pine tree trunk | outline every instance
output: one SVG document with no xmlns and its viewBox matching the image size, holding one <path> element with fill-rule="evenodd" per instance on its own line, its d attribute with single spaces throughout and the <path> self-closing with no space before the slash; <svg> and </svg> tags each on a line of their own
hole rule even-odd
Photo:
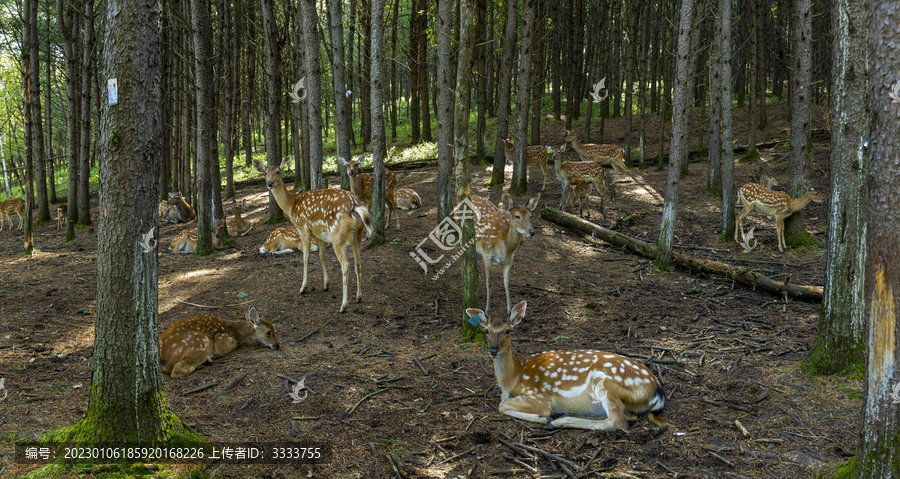
<svg viewBox="0 0 900 479">
<path fill-rule="evenodd" d="M 531 140 L 529 144 L 534 145 L 541 145 L 541 130 L 542 114 L 541 103 L 544 85 L 544 59 L 545 13 L 544 15 L 545 2 L 538 2 L 536 15 L 535 36 L 535 45 L 533 49 L 533 76 L 531 84 L 531 109 L 532 113 L 529 118 L 531 125 Z"/>
<path fill-rule="evenodd" d="M 787 193 L 793 197 L 800 197 L 806 190 L 805 166 L 811 151 L 810 128 L 810 102 L 812 46 L 812 15 L 811 0 L 794 0 L 792 14 L 793 50 L 791 65 L 791 131 L 790 137 L 791 147 L 789 162 Z M 789 246 L 800 246 L 814 241 L 805 231 L 803 225 L 804 214 L 802 209 L 784 220 L 784 241 Z"/>
<path fill-rule="evenodd" d="M 767 0 L 748 0 L 748 17 L 750 21 L 749 31 L 750 41 L 749 47 L 750 53 L 750 60 L 748 72 L 749 78 L 749 107 L 748 111 L 749 133 L 747 155 L 751 157 L 756 154 L 756 133 L 759 122 L 759 108 L 757 104 L 759 85 L 758 74 L 759 52 L 758 46 L 761 34 L 760 28 L 760 15 L 758 2 Z"/>
<path fill-rule="evenodd" d="M 371 134 L 371 82 L 370 78 L 371 72 L 371 21 L 369 0 L 360 0 L 360 21 L 363 33 L 360 40 L 363 45 L 360 56 L 360 104 L 360 135 L 364 143 L 370 143 L 372 139 Z"/>
<path fill-rule="evenodd" d="M 496 132 L 492 177 L 489 183 L 490 187 L 498 187 L 502 189 L 505 181 L 505 167 L 506 163 L 504 142 L 509 136 L 509 121 L 511 97 L 512 71 L 514 67 L 514 60 L 515 46 L 517 42 L 517 15 L 516 2 L 507 2 L 507 10 L 502 47 L 501 61 L 499 69 L 498 116 L 495 126 Z M 554 88 L 558 88 L 558 81 L 556 83 Z"/>
<path fill-rule="evenodd" d="M 243 137 L 243 146 L 245 150 L 245 167 L 252 167 L 252 160 L 253 141 L 252 134 L 253 129 L 252 120 L 252 106 L 255 98 L 256 84 L 255 72 L 256 52 L 255 47 L 257 40 L 255 16 L 256 9 L 252 7 L 256 2 L 244 2 L 248 30 L 246 45 L 246 82 L 242 104 L 243 112 L 242 111 L 243 123 L 242 129 Z"/>
<path fill-rule="evenodd" d="M 625 77 L 626 81 L 625 86 L 625 100 L 624 104 L 626 120 L 624 146 L 624 161 L 626 165 L 630 165 L 631 161 L 633 112 L 633 89 L 635 69 L 635 61 L 636 51 L 635 44 L 638 38 L 637 31 L 637 7 L 633 1 L 627 3 L 626 9 L 628 12 L 628 20 L 625 28 L 628 30 L 625 49 L 626 69 Z"/>
<path fill-rule="evenodd" d="M 47 41 L 46 62 L 46 85 L 45 92 L 46 122 L 46 155 L 49 160 L 47 164 L 48 168 L 49 185 L 48 186 L 49 201 L 51 205 L 55 205 L 59 203 L 56 190 L 55 157 L 53 149 L 53 131 L 52 127 L 53 123 L 51 94 L 52 76 L 53 67 L 55 62 L 51 60 L 52 58 L 52 46 L 50 41 Z M 47 1 L 45 4 L 46 9 L 45 14 L 47 31 L 46 32 L 47 38 L 50 38 L 52 23 L 50 20 L 51 16 L 51 1 Z"/>
<path fill-rule="evenodd" d="M 724 88 L 722 74 L 723 65 L 721 60 L 724 54 L 722 43 L 723 33 L 722 17 L 719 13 L 713 20 L 713 29 L 709 52 L 709 104 L 707 108 L 707 149 L 708 153 L 707 162 L 708 169 L 707 190 L 714 194 L 722 194 L 722 181 L 721 174 L 722 160 L 721 155 L 722 147 L 721 143 L 722 137 L 722 115 L 723 103 L 722 96 Z"/>
<path fill-rule="evenodd" d="M 208 2 L 201 0 L 191 0 L 191 14 L 193 29 L 195 68 L 195 84 L 197 116 L 197 147 L 196 151 L 198 180 L 198 199 L 194 206 L 196 210 L 198 227 L 198 239 L 194 255 L 199 256 L 213 254 L 212 239 L 214 210 L 212 193 L 213 183 L 211 172 L 213 159 L 210 153 L 210 145 L 215 141 L 214 126 L 216 120 L 215 111 L 213 73 L 212 29 Z M 215 185 L 217 190 L 220 185 Z"/>
<path fill-rule="evenodd" d="M 393 12 L 391 50 L 391 87 L 390 91 L 391 115 L 391 138 L 395 140 L 398 136 L 397 130 L 398 118 L 398 110 L 397 103 L 399 96 L 399 90 L 398 85 L 399 79 L 397 76 L 397 61 L 393 61 L 398 58 L 397 46 L 398 42 L 398 33 L 400 4 L 400 0 L 395 0 L 393 7 Z"/>
<path fill-rule="evenodd" d="M 476 40 L 476 59 L 475 63 L 476 77 L 477 120 L 475 133 L 476 149 L 476 158 L 480 160 L 486 157 L 486 147 L 485 143 L 487 122 L 486 112 L 487 95 L 486 91 L 487 85 L 487 66 L 486 9 L 486 0 L 475 0 L 476 20 L 475 36 Z"/>
<path fill-rule="evenodd" d="M 530 89 L 532 74 L 532 65 L 534 41 L 534 26 L 536 18 L 536 0 L 526 0 L 524 12 L 524 19 L 519 68 L 517 77 L 519 84 L 517 95 L 516 110 L 517 119 L 514 138 L 513 173 L 508 191 L 511 196 L 523 196 L 527 191 L 527 173 L 525 152 L 527 147 L 527 133 L 530 102 Z"/>
<path fill-rule="evenodd" d="M 84 68 L 81 77 L 82 84 L 81 101 L 81 133 L 79 166 L 78 211 L 78 225 L 83 226 L 90 226 L 92 222 L 90 212 L 90 193 L 89 189 L 91 150 L 91 73 L 94 69 L 95 60 L 92 54 L 95 41 L 94 29 L 93 0 L 84 0 L 84 31 L 83 57 L 82 64 Z"/>
<path fill-rule="evenodd" d="M 32 107 L 32 137 L 35 172 L 36 188 L 35 196 L 37 201 L 38 215 L 36 219 L 37 224 L 51 220 L 50 215 L 47 191 L 46 158 L 44 147 L 43 125 L 41 111 L 40 80 L 40 51 L 37 35 L 38 25 L 37 20 L 39 4 L 35 0 L 30 9 L 30 19 L 31 27 L 29 33 L 33 38 L 30 42 L 32 47 L 29 59 L 31 63 L 30 70 L 31 79 L 30 83 Z M 50 89 L 50 84 L 45 87 Z"/>
<path fill-rule="evenodd" d="M 659 254 L 657 261 L 661 266 L 666 267 L 671 264 L 681 166 L 688 154 L 690 126 L 689 122 L 694 88 L 695 76 L 683 72 L 694 72 L 696 68 L 696 45 L 699 41 L 699 18 L 702 18 L 701 7 L 696 8 L 697 14 L 695 19 L 695 0 L 681 0 L 680 15 L 678 26 L 675 80 L 673 99 L 672 138 L 671 142 L 665 196 L 658 244 Z"/>
<path fill-rule="evenodd" d="M 344 48 L 343 13 L 342 7 L 344 3 L 340 0 L 329 0 L 329 10 L 331 26 L 332 75 L 336 114 L 335 123 L 335 128 L 337 144 L 337 155 L 346 159 L 351 160 L 350 133 L 349 100 L 346 94 L 348 89 L 345 80 Z M 339 164 L 342 188 L 349 189 L 349 184 L 346 169 Z"/>
<path fill-rule="evenodd" d="M 453 169 L 454 154 L 453 145 L 453 93 L 454 81 L 452 77 L 451 54 L 451 40 L 453 20 L 453 0 L 438 0 L 438 12 L 437 59 L 438 109 L 437 113 L 438 127 L 438 216 L 441 221 L 450 215 L 455 205 L 455 193 L 450 182 Z"/>
<path fill-rule="evenodd" d="M 736 205 L 736 191 L 734 181 L 734 168 L 732 82 L 733 55 L 732 46 L 732 0 L 719 0 L 719 14 L 721 30 L 721 49 L 722 53 L 721 66 L 721 118 L 722 122 L 721 131 L 721 180 L 723 204 L 722 209 L 723 221 L 722 226 L 723 240 L 730 241 L 734 236 Z"/>
<path fill-rule="evenodd" d="M 318 20 L 315 0 L 302 0 L 301 5 L 304 27 L 304 64 L 305 62 L 307 96 L 306 100 L 309 130 L 310 180 L 310 189 L 323 189 L 322 168 L 323 157 L 322 114 L 321 72 L 320 63 L 320 44 L 318 32 Z"/>
<path fill-rule="evenodd" d="M 386 0 L 371 0 L 371 48 L 370 52 L 371 64 L 371 108 L 372 148 L 374 172 L 373 204 L 372 219 L 375 233 L 370 246 L 377 246 L 385 243 L 386 214 L 385 209 L 386 192 L 384 163 L 386 152 L 386 147 L 383 100 L 384 94 L 384 13 Z"/>
<path fill-rule="evenodd" d="M 868 142 L 869 161 L 865 277 L 865 306 L 867 339 L 866 386 L 860 440 L 855 459 L 859 478 L 900 478 L 900 402 L 896 399 L 900 381 L 900 324 L 897 313 L 900 309 L 900 236 L 900 217 L 896 213 L 898 189 L 900 185 L 900 170 L 897 166 L 897 152 L 900 147 L 900 124 L 897 120 L 898 106 L 889 95 L 896 82 L 896 60 L 900 54 L 900 31 L 896 28 L 900 7 L 896 1 L 868 0 L 869 69 L 868 109 L 871 115 L 871 127 Z M 845 126 L 832 123 L 836 128 Z"/>
<path fill-rule="evenodd" d="M 25 203 L 24 233 L 25 237 L 23 256 L 30 257 L 34 252 L 33 233 L 33 218 L 34 200 L 33 183 L 34 179 L 33 162 L 34 149 L 33 140 L 33 107 L 31 85 L 31 73 L 32 63 L 30 59 L 32 55 L 37 55 L 36 49 L 36 35 L 32 36 L 31 32 L 35 30 L 35 23 L 31 22 L 31 10 L 37 7 L 37 0 L 25 0 L 25 6 L 23 31 L 22 33 L 25 38 L 25 42 L 21 65 L 23 94 L 24 124 L 25 186 L 26 186 Z"/>
<path fill-rule="evenodd" d="M 261 5 L 266 51 L 266 72 L 267 84 L 265 108 L 266 120 L 266 131 L 265 138 L 267 166 L 279 166 L 283 159 L 281 148 L 280 136 L 281 100 L 282 94 L 280 90 L 281 76 L 281 47 L 279 43 L 274 0 L 262 0 Z M 269 217 L 266 223 L 271 224 L 277 224 L 285 221 L 285 214 L 279 207 L 273 195 L 269 191 Z M 307 0 L 302 0 L 300 9 L 304 8 L 303 4 Z M 308 78 L 305 86 L 310 87 Z"/>
<path fill-rule="evenodd" d="M 235 79 L 237 68 L 233 68 L 235 52 L 233 47 L 231 9 L 228 0 L 222 0 L 220 7 L 220 15 L 223 51 L 221 52 L 222 66 L 222 71 L 220 76 L 224 82 L 222 91 L 224 111 L 223 125 L 224 123 L 223 138 L 226 166 L 226 177 L 225 198 L 235 198 L 235 193 L 233 173 L 234 153 L 234 103 L 232 98 L 236 84 Z"/>
<path fill-rule="evenodd" d="M 422 140 L 428 142 L 433 141 L 431 130 L 431 119 L 429 111 L 429 82 L 427 54 L 427 38 L 426 34 L 428 19 L 428 4 L 427 0 L 420 0 L 419 9 L 427 13 L 419 16 L 419 23 L 418 33 L 420 38 L 419 45 L 419 59 L 418 63 L 419 73 L 419 83 L 422 126 Z"/>
<path fill-rule="evenodd" d="M 866 251 L 867 178 L 869 173 L 865 144 L 869 137 L 870 119 L 865 96 L 856 92 L 870 91 L 866 75 L 856 74 L 868 69 L 869 41 L 865 0 L 840 0 L 835 2 L 831 28 L 835 36 L 832 51 L 834 69 L 833 88 L 831 95 L 831 125 L 841 125 L 831 131 L 831 187 L 828 210 L 824 299 L 815 342 L 803 364 L 818 375 L 860 370 L 865 363 L 865 310 L 858 305 L 865 304 L 866 278 L 864 274 Z"/>
<path fill-rule="evenodd" d="M 420 112 L 419 84 L 418 52 L 418 37 L 417 33 L 419 12 L 417 0 L 410 0 L 411 4 L 410 22 L 408 33 L 410 44 L 407 52 L 409 73 L 409 92 L 410 96 L 408 104 L 411 128 L 411 143 L 415 144 L 421 141 L 421 135 L 419 114 Z"/>
</svg>

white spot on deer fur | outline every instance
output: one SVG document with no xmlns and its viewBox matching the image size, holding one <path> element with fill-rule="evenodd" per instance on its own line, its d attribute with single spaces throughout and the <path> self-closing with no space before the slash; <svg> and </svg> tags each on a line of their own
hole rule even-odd
<svg viewBox="0 0 900 479">
<path fill-rule="evenodd" d="M 615 357 L 615 355 L 611 354 L 606 354 L 605 353 L 604 358 L 611 359 Z"/>
<path fill-rule="evenodd" d="M 554 378 L 556 378 L 558 376 L 558 372 L 554 372 L 550 374 L 549 377 Z"/>
<path fill-rule="evenodd" d="M 647 369 L 643 369 L 642 372 L 642 374 L 646 376 L 650 374 L 649 373 Z"/>
<path fill-rule="evenodd" d="M 614 378 L 617 382 L 622 382 L 622 380 L 621 376 L 616 375 Z"/>
<path fill-rule="evenodd" d="M 627 365 L 631 366 L 632 364 L 627 358 L 626 360 L 625 358 L 624 363 Z"/>
<path fill-rule="evenodd" d="M 610 371 L 612 374 L 616 374 L 618 370 L 617 369 L 616 367 L 612 367 L 610 370 Z"/>
<path fill-rule="evenodd" d="M 531 378 L 527 375 L 523 375 L 520 377 L 524 380 L 528 380 Z"/>
<path fill-rule="evenodd" d="M 631 378 L 629 377 L 625 379 L 624 383 L 626 386 L 630 386 L 634 385 L 634 380 Z"/>
<path fill-rule="evenodd" d="M 607 362 L 603 364 L 604 369 L 605 368 L 610 368 L 614 365 L 610 362 Z"/>
</svg>

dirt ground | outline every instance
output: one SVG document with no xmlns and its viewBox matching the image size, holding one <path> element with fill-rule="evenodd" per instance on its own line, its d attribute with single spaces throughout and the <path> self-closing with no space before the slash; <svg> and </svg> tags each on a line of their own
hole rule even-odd
<svg viewBox="0 0 900 479">
<path fill-rule="evenodd" d="M 662 432 L 642 417 L 627 431 L 548 430 L 498 414 L 499 392 L 484 344 L 460 343 L 460 274 L 458 265 L 433 281 L 408 254 L 436 226 L 435 169 L 397 170 L 400 186 L 414 187 L 425 201 L 422 209 L 401 213 L 401 232 L 388 229 L 389 244 L 362 253 L 362 304 L 352 303 L 355 276 L 351 278 L 351 306 L 340 315 L 339 267 L 332 251 L 326 253 L 333 288 L 323 293 L 318 255 L 310 259 L 311 290 L 298 296 L 303 264 L 299 253 L 269 257 L 257 251 L 273 227 L 263 224 L 266 194 L 262 184 L 238 191 L 256 225 L 249 235 L 210 257 L 177 256 L 160 250 L 159 312 L 162 329 L 185 317 L 206 314 L 240 320 L 251 303 L 277 328 L 280 351 L 248 344 L 181 380 L 162 379 L 170 408 L 210 441 L 321 441 L 331 445 L 330 461 L 317 465 L 211 463 L 205 470 L 220 477 L 396 478 L 388 456 L 395 455 L 406 478 L 493 477 L 748 477 L 809 478 L 825 463 L 841 461 L 856 448 L 862 383 L 846 378 L 810 378 L 797 368 L 813 341 L 820 307 L 751 290 L 733 282 L 677 270 L 659 272 L 645 259 L 534 216 L 535 236 L 522 241 L 511 272 L 512 303 L 528 300 L 528 314 L 514 333 L 516 351 L 522 354 L 551 349 L 600 349 L 650 362 L 669 395 L 663 416 L 674 425 Z M 26 438 L 79 421 L 87 404 L 96 294 L 96 235 L 80 229 L 76 241 L 63 243 L 64 233 L 51 224 L 36 228 L 34 257 L 21 258 L 22 232 L 0 231 L 0 373 L 8 393 L 0 409 L 0 476 L 17 476 L 35 467 L 12 463 L 12 437 Z M 706 163 L 694 163 L 681 185 L 675 250 L 748 267 L 800 284 L 823 285 L 825 260 L 822 250 L 777 252 L 773 218 L 752 214 L 745 224 L 757 224 L 758 247 L 749 254 L 733 243 L 718 244 L 719 200 L 705 192 Z M 656 242 L 665 186 L 665 171 L 631 169 L 618 180 L 616 202 L 608 205 L 607 218 L 645 212 L 640 222 L 627 226 L 622 233 Z M 764 151 L 760 163 L 736 166 L 736 184 L 746 183 L 761 167 L 784 184 L 787 167 L 786 141 Z M 819 190 L 829 193 L 827 143 L 817 143 L 807 175 Z M 786 107 L 769 105 L 770 124 L 758 141 L 787 138 Z M 805 209 L 806 228 L 817 239 L 824 242 L 827 204 L 812 204 Z M 497 202 L 501 192 L 483 189 L 491 168 L 475 166 L 472 190 Z M 287 378 L 304 379 L 312 392 L 301 403 L 293 403 Z M 494 266 L 493 310 L 503 311 L 504 296 L 499 267 Z M 551 177 L 541 204 L 558 205 L 560 183 Z M 572 463 L 565 471 L 561 461 L 533 452 L 513 450 L 501 441 L 530 446 Z M 546 144 L 562 144 L 562 125 L 547 121 Z M 161 226 L 161 247 L 182 230 L 195 224 Z M 215 397 L 220 386 L 249 369 L 251 373 L 232 391 Z M 605 141 L 621 144 L 619 122 L 609 122 Z M 534 193 L 540 186 L 539 171 L 531 170 L 529 186 Z M 186 475 L 189 466 L 168 465 L 171 474 Z M 220 385 L 201 392 L 187 393 L 213 381 Z"/>
</svg>

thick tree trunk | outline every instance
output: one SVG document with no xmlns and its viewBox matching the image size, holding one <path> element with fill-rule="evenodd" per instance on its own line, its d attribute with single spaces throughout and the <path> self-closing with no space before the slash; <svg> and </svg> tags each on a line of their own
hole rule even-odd
<svg viewBox="0 0 900 479">
<path fill-rule="evenodd" d="M 529 145 L 541 145 L 541 131 L 542 115 L 541 102 L 544 85 L 544 57 L 545 15 L 544 10 L 546 5 L 545 2 L 538 2 L 536 15 L 535 36 L 533 52 L 533 75 L 531 85 L 531 109 L 532 113 L 529 118 L 531 125 L 531 137 Z"/>
<path fill-rule="evenodd" d="M 344 49 L 343 20 L 343 2 L 339 0 L 329 0 L 329 10 L 331 26 L 332 75 L 336 114 L 335 124 L 337 155 L 346 159 L 351 160 L 350 131 L 351 127 L 349 109 L 349 100 L 346 94 L 348 90 L 345 80 Z M 349 181 L 345 168 L 338 163 L 341 176 L 341 187 L 349 190 Z"/>
<path fill-rule="evenodd" d="M 89 189 L 91 150 L 91 71 L 93 70 L 94 60 L 92 53 L 95 41 L 94 28 L 93 0 L 84 0 L 84 27 L 83 64 L 81 103 L 81 132 L 79 168 L 78 209 L 78 225 L 83 226 L 90 226 L 92 222 L 90 212 L 90 193 Z"/>
<path fill-rule="evenodd" d="M 757 126 L 759 123 L 759 115 L 758 96 L 759 84 L 758 67 L 760 54 L 758 46 L 762 33 L 760 29 L 760 13 L 758 5 L 759 0 L 748 0 L 748 9 L 750 24 L 749 28 L 750 40 L 750 61 L 748 74 L 749 76 L 749 105 L 748 114 L 749 128 L 748 149 L 747 153 L 750 157 L 756 154 L 756 138 Z"/>
<path fill-rule="evenodd" d="M 398 116 L 398 110 L 397 103 L 399 96 L 399 90 L 398 85 L 399 79 L 397 76 L 397 61 L 398 55 L 397 51 L 399 18 L 400 4 L 400 0 L 395 0 L 393 7 L 392 36 L 391 45 L 391 84 L 390 88 L 391 118 L 391 138 L 395 140 L 398 136 L 397 130 Z"/>
<path fill-rule="evenodd" d="M 707 148 L 708 152 L 707 163 L 708 168 L 707 191 L 717 195 L 722 193 L 721 163 L 722 139 L 722 115 L 723 103 L 722 96 L 724 88 L 722 74 L 723 65 L 721 60 L 724 54 L 722 43 L 723 35 L 722 15 L 716 15 L 713 20 L 713 28 L 709 51 L 709 104 L 707 108 Z"/>
<path fill-rule="evenodd" d="M 681 0 L 680 17 L 678 28 L 675 81 L 673 100 L 672 136 L 664 204 L 659 236 L 657 262 L 666 268 L 671 263 L 681 166 L 687 155 L 690 129 L 689 123 L 695 79 L 693 73 L 696 68 L 696 45 L 699 41 L 699 21 L 701 8 L 697 8 L 697 20 L 695 20 L 695 0 Z"/>
<path fill-rule="evenodd" d="M 160 3 L 151 1 L 108 0 L 104 45 L 103 78 L 118 78 L 118 104 L 110 106 L 104 97 L 100 128 L 100 203 L 105 206 L 98 212 L 98 280 L 97 305 L 89 404 L 83 420 L 69 431 L 69 437 L 87 442 L 112 444 L 129 442 L 146 446 L 201 439 L 190 428 L 167 410 L 160 377 L 158 341 L 157 264 L 156 249 L 145 254 L 140 246 L 142 237 L 156 227 L 161 128 L 160 117 Z"/>
<path fill-rule="evenodd" d="M 638 8 L 637 2 L 627 2 L 628 20 L 626 27 L 628 31 L 625 50 L 626 70 L 625 77 L 626 81 L 625 86 L 625 98 L 624 103 L 626 120 L 624 146 L 624 161 L 626 165 L 631 165 L 631 160 L 633 113 L 633 89 L 635 70 L 635 61 L 636 51 L 638 20 L 637 16 Z"/>
<path fill-rule="evenodd" d="M 30 70 L 31 79 L 30 83 L 32 106 L 32 137 L 36 187 L 35 197 L 37 202 L 38 213 L 36 224 L 51 220 L 50 215 L 47 192 L 46 157 L 44 146 L 44 139 L 41 107 L 40 84 L 40 50 L 37 35 L 38 25 L 37 21 L 38 5 L 36 0 L 30 9 L 30 20 L 31 26 L 29 34 L 33 38 L 28 42 L 32 44 L 31 54 L 29 58 L 31 63 Z M 45 87 L 50 89 L 50 84 Z"/>
<path fill-rule="evenodd" d="M 33 102 L 31 86 L 31 70 L 32 66 L 31 57 L 37 55 L 36 46 L 36 34 L 32 37 L 32 33 L 36 28 L 36 23 L 31 22 L 31 13 L 37 6 L 37 0 L 26 0 L 25 5 L 23 32 L 25 39 L 24 51 L 22 53 L 22 77 L 25 139 L 24 143 L 26 192 L 25 197 L 25 220 L 24 231 L 25 239 L 23 251 L 23 256 L 28 257 L 32 255 L 34 250 L 33 237 L 33 214 L 34 202 L 33 183 L 34 179 L 33 162 L 34 149 L 33 140 Z"/>
<path fill-rule="evenodd" d="M 864 145 L 869 137 L 870 120 L 865 96 L 856 92 L 870 91 L 866 75 L 858 74 L 868 70 L 868 28 L 865 0 L 837 0 L 831 19 L 835 40 L 832 50 L 834 73 L 831 97 L 831 148 L 831 187 L 827 229 L 825 284 L 825 295 L 817 332 L 816 342 L 804 362 L 814 373 L 831 374 L 861 368 L 865 361 L 865 310 L 858 305 L 865 304 L 865 276 L 866 242 L 867 178 L 869 171 Z"/>
<path fill-rule="evenodd" d="M 384 84 L 384 21 L 383 17 L 386 0 L 372 0 L 371 7 L 371 45 L 370 56 L 372 65 L 370 74 L 371 86 L 371 106 L 372 148 L 374 172 L 373 202 L 372 221 L 375 232 L 370 246 L 384 245 L 386 221 L 385 206 L 386 189 L 385 180 L 385 168 L 384 163 L 386 152 L 386 147 L 383 100 Z"/>
<path fill-rule="evenodd" d="M 534 26 L 536 18 L 536 0 L 525 0 L 524 19 L 519 68 L 517 77 L 519 84 L 517 95 L 517 108 L 516 113 L 517 119 L 514 138 L 513 173 L 508 191 L 511 196 L 523 196 L 527 191 L 527 172 L 526 163 L 527 133 L 530 102 L 530 90 L 532 74 L 532 66 L 534 39 Z"/>
<path fill-rule="evenodd" d="M 198 239 L 194 255 L 199 256 L 213 254 L 212 240 L 214 208 L 213 204 L 212 187 L 218 189 L 221 185 L 214 185 L 211 172 L 213 161 L 218 159 L 212 157 L 210 148 L 215 140 L 214 127 L 216 120 L 216 110 L 214 101 L 212 32 L 208 1 L 202 0 L 191 0 L 191 13 L 193 28 L 195 67 L 195 82 L 197 117 L 197 168 L 199 180 L 198 193 L 198 200 L 194 206 L 197 214 L 198 230 Z"/>
<path fill-rule="evenodd" d="M 489 183 L 491 187 L 502 187 L 505 181 L 505 167 L 506 163 L 504 143 L 509 134 L 509 120 L 511 96 L 511 87 L 515 45 L 517 41 L 517 15 L 516 2 L 507 2 L 507 10 L 499 72 L 498 115 L 495 126 L 496 132 L 492 177 Z M 558 89 L 558 81 L 553 88 Z"/>
<path fill-rule="evenodd" d="M 476 40 L 476 59 L 475 64 L 476 78 L 477 120 L 475 133 L 476 151 L 476 158 L 481 159 L 486 157 L 486 144 L 487 113 L 486 109 L 487 97 L 487 53 L 486 6 L 487 0 L 475 0 L 476 20 L 475 36 Z"/>
<path fill-rule="evenodd" d="M 900 31 L 896 27 L 900 14 L 900 4 L 892 1 L 868 0 L 869 58 L 869 82 L 868 109 L 872 116 L 868 150 L 869 162 L 865 278 L 865 301 L 867 341 L 866 386 L 860 441 L 855 459 L 859 478 L 900 478 L 900 402 L 895 400 L 900 380 L 900 322 L 897 315 L 900 308 L 900 218 L 896 213 L 898 192 L 900 188 L 900 170 L 897 166 L 897 152 L 900 147 L 900 124 L 897 120 L 898 107 L 889 94 L 897 79 L 897 59 L 900 54 Z M 833 123 L 834 128 L 845 126 Z"/>
<path fill-rule="evenodd" d="M 226 177 L 225 198 L 235 198 L 233 166 L 234 160 L 235 132 L 235 121 L 233 95 L 237 83 L 235 79 L 238 71 L 233 42 L 231 11 L 230 3 L 226 0 L 222 0 L 220 7 L 220 20 L 222 24 L 222 43 L 224 48 L 221 54 L 223 66 L 220 77 L 224 79 L 224 83 L 222 91 L 224 111 L 223 116 L 223 139 L 226 164 Z"/>
<path fill-rule="evenodd" d="M 318 20 L 315 0 L 302 0 L 301 5 L 303 17 L 305 39 L 304 44 L 304 60 L 306 73 L 307 107 L 309 130 L 310 180 L 310 189 L 323 189 L 322 169 L 323 155 L 322 118 L 322 105 L 320 55 L 320 46 L 318 30 Z"/>
<path fill-rule="evenodd" d="M 454 154 L 453 147 L 453 85 L 451 58 L 451 40 L 453 20 L 453 0 L 438 0 L 437 75 L 438 93 L 437 97 L 438 105 L 437 117 L 438 123 L 438 217 L 442 220 L 450 215 L 455 205 L 455 194 L 450 182 L 453 169 Z"/>
<path fill-rule="evenodd" d="M 265 108 L 266 120 L 266 133 L 265 137 L 267 166 L 279 166 L 283 159 L 281 148 L 280 136 L 281 100 L 282 94 L 280 90 L 281 76 L 281 46 L 278 36 L 278 27 L 276 23 L 275 4 L 274 0 L 261 0 L 261 6 L 266 49 L 266 72 L 267 84 Z M 285 214 L 279 207 L 273 195 L 270 190 L 269 195 L 269 213 L 268 224 L 275 224 L 284 222 Z M 302 0 L 300 9 L 304 8 L 302 4 L 307 0 Z M 306 87 L 309 87 L 309 79 L 307 79 Z"/>
<path fill-rule="evenodd" d="M 247 50 L 246 57 L 246 84 L 243 91 L 242 114 L 243 120 L 242 132 L 243 134 L 243 146 L 245 150 L 245 167 L 252 167 L 252 153 L 253 145 L 252 132 L 253 128 L 252 121 L 252 107 L 255 96 L 256 85 L 255 70 L 256 55 L 255 46 L 257 41 L 255 15 L 254 2 L 249 1 L 244 3 L 245 9 L 245 14 L 248 18 L 247 24 L 248 28 L 246 46 Z"/>
<path fill-rule="evenodd" d="M 68 176 L 67 189 L 67 226 L 66 241 L 71 241 L 75 239 L 75 227 L 79 215 L 78 209 L 77 192 L 79 188 L 78 173 L 78 161 L 80 150 L 80 132 L 78 125 L 80 103 L 78 82 L 79 72 L 79 53 L 77 49 L 80 28 L 75 16 L 75 7 L 73 3 L 60 0 L 59 4 L 60 20 L 60 29 L 64 42 L 64 47 L 66 62 L 66 86 L 68 110 L 67 123 L 67 172 Z"/>
<path fill-rule="evenodd" d="M 360 135 L 364 143 L 371 143 L 371 82 L 370 78 L 371 70 L 371 22 L 369 0 L 360 0 L 360 21 L 362 33 L 360 41 L 364 44 L 360 55 L 361 71 L 359 84 L 360 96 Z"/>
<path fill-rule="evenodd" d="M 734 181 L 734 148 L 732 90 L 732 68 L 733 63 L 731 42 L 732 36 L 731 12 L 732 0 L 719 0 L 719 15 L 722 29 L 721 44 L 722 51 L 721 70 L 722 79 L 721 92 L 721 167 L 722 203 L 722 228 L 723 240 L 730 241 L 734 236 L 736 205 L 736 191 Z"/>
<path fill-rule="evenodd" d="M 793 0 L 793 53 L 791 57 L 792 66 L 790 80 L 792 85 L 790 93 L 791 125 L 791 148 L 789 162 L 787 192 L 793 197 L 800 197 L 806 190 L 805 168 L 808 157 L 811 153 L 810 130 L 810 103 L 812 43 L 812 15 L 811 0 Z M 785 219 L 784 226 L 784 238 L 787 246 L 798 246 L 815 242 L 803 228 L 804 213 L 801 209 Z"/>
</svg>

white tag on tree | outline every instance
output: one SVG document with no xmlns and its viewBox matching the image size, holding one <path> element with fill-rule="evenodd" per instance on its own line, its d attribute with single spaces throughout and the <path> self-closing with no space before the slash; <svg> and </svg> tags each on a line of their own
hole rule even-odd
<svg viewBox="0 0 900 479">
<path fill-rule="evenodd" d="M 113 105 L 117 105 L 118 101 L 117 80 L 116 78 L 108 79 L 108 105 L 112 106 Z"/>
</svg>

